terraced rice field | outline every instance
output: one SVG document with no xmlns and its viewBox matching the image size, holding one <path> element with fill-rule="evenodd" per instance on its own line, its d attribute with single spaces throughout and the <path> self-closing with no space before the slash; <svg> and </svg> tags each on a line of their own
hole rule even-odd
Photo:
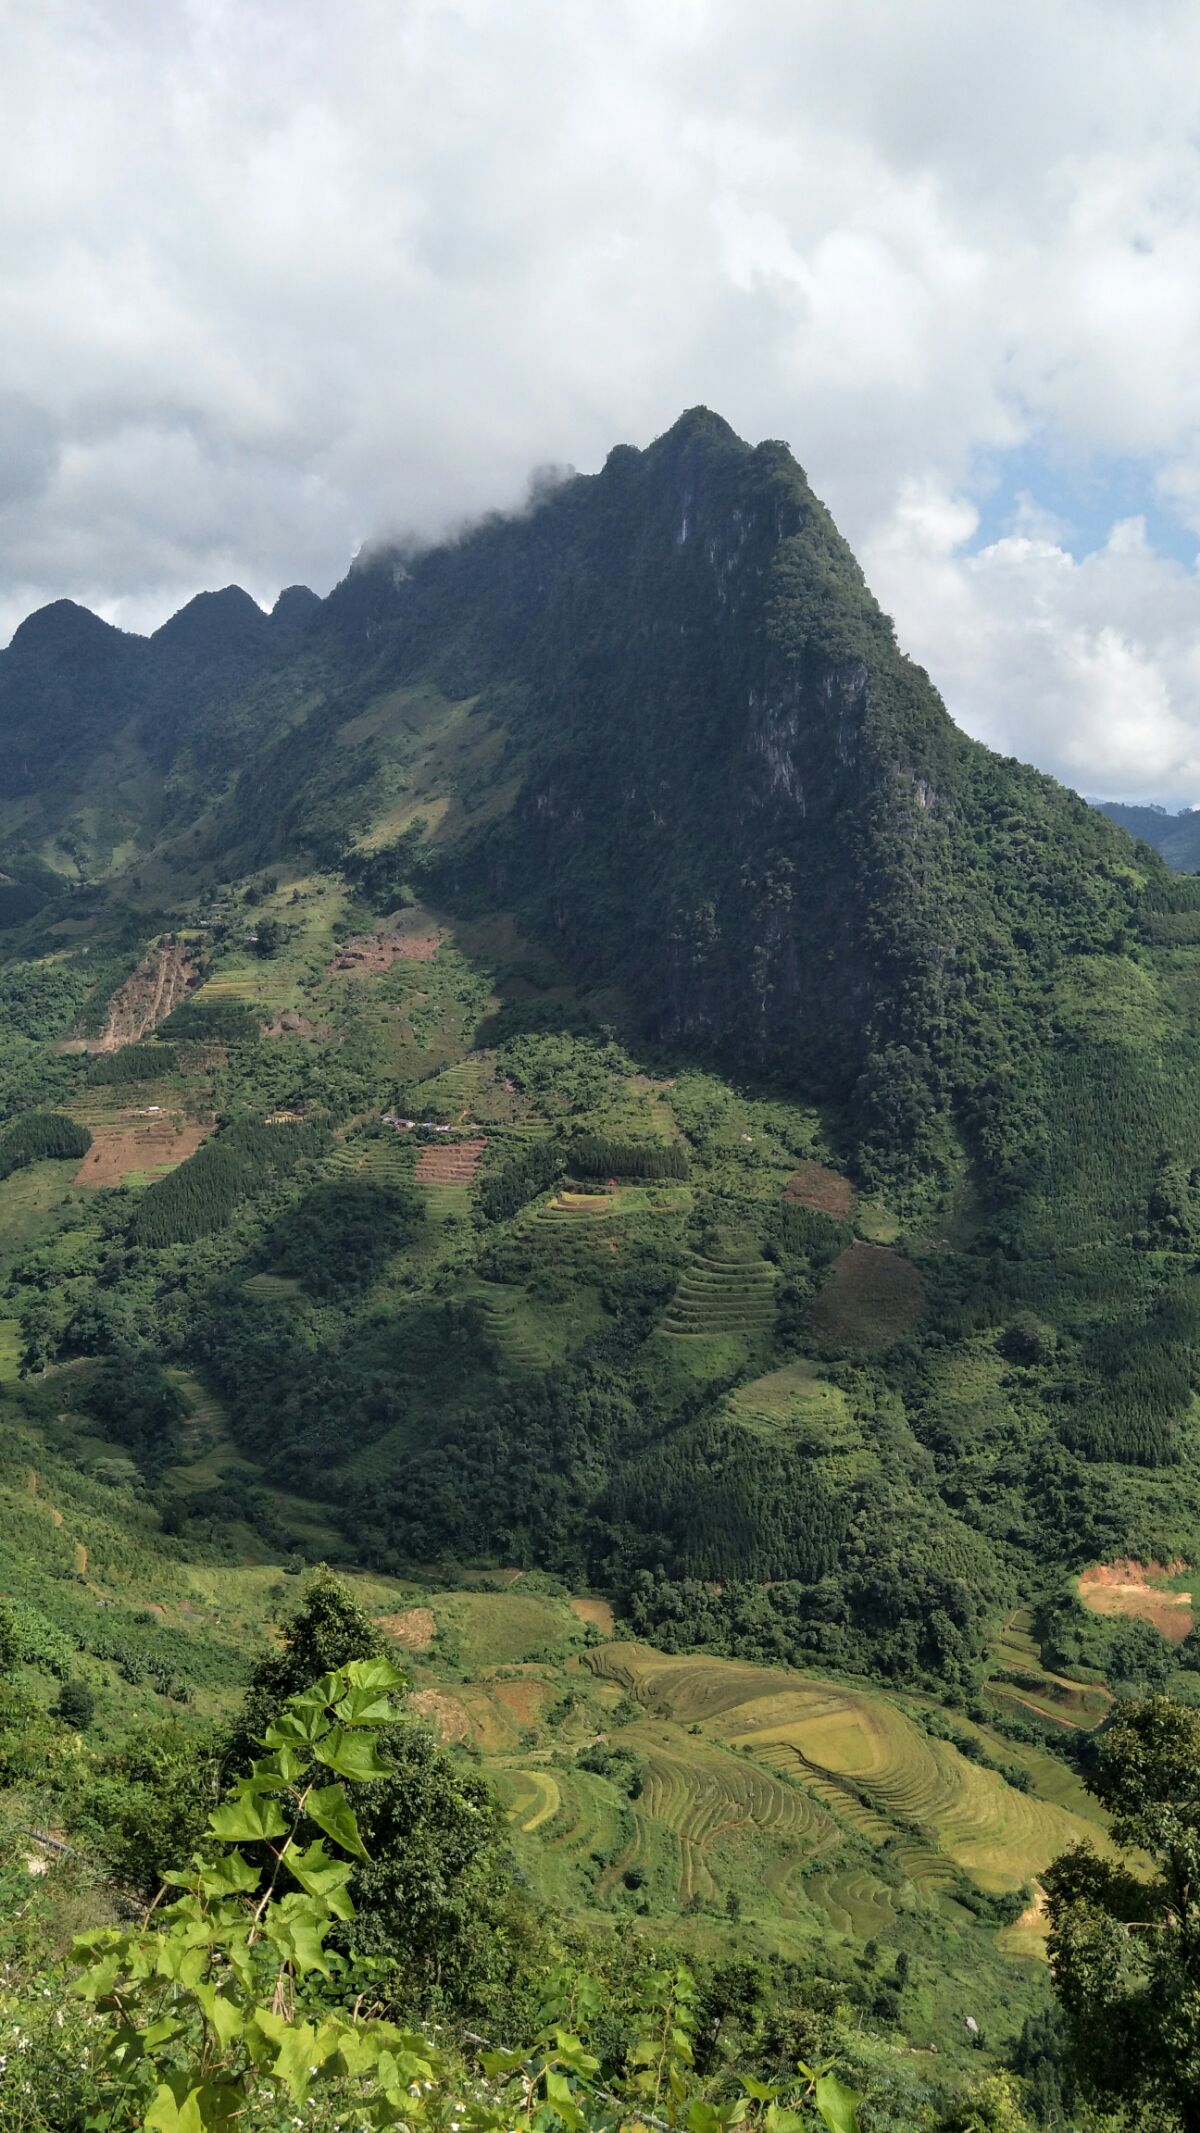
<svg viewBox="0 0 1200 2133">
<path fill-rule="evenodd" d="M 524 1834 L 530 1834 L 558 1814 L 562 1804 L 561 1790 L 555 1776 L 548 1771 L 529 1769 L 513 1773 L 513 1795 L 509 1812 Z"/>
<path fill-rule="evenodd" d="M 421 1185 L 453 1184 L 466 1186 L 472 1181 L 487 1144 L 486 1139 L 479 1137 L 457 1141 L 422 1146 L 417 1158 L 415 1176 Z"/>
<path fill-rule="evenodd" d="M 385 1134 L 350 1138 L 336 1146 L 326 1160 L 325 1169 L 334 1176 L 358 1179 L 362 1178 L 384 1183 L 410 1183 L 415 1165 L 413 1147 L 408 1136 L 389 1129 Z"/>
<path fill-rule="evenodd" d="M 485 1332 L 507 1370 L 518 1374 L 537 1373 L 548 1369 L 554 1359 L 552 1351 L 539 1332 L 522 1288 L 480 1281 L 470 1293 L 482 1310 Z"/>
<path fill-rule="evenodd" d="M 292 1299 L 302 1294 L 302 1284 L 295 1278 L 263 1272 L 247 1277 L 242 1286 L 244 1293 L 261 1302 L 274 1302 Z"/>
<path fill-rule="evenodd" d="M 678 1900 L 684 1904 L 694 1897 L 713 1899 L 718 1890 L 713 1868 L 720 1862 L 724 1840 L 742 1848 L 750 1837 L 788 1855 L 776 1862 L 778 1884 L 816 1852 L 836 1846 L 841 1837 L 835 1823 L 814 1797 L 778 1779 L 772 1772 L 711 1742 L 683 1738 L 675 1748 L 663 1744 L 651 1729 L 634 1726 L 623 1730 L 619 1738 L 645 1755 L 645 1780 L 637 1811 L 661 1825 L 678 1847 Z"/>
<path fill-rule="evenodd" d="M 227 1425 L 226 1411 L 218 1398 L 190 1373 L 173 1367 L 168 1374 L 187 1403 L 188 1411 L 184 1425 L 189 1439 L 207 1441 L 216 1436 L 224 1435 Z"/>
<path fill-rule="evenodd" d="M 1064 1726 L 1089 1730 L 1101 1722 L 1113 1702 L 1107 1688 L 1098 1681 L 1076 1680 L 1049 1672 L 1042 1664 L 1039 1648 L 1032 1635 L 1032 1614 L 1023 1607 L 1012 1613 L 991 1646 L 992 1659 L 1001 1668 L 1021 1678 L 1011 1683 L 993 1681 L 988 1685 L 991 1698 L 1016 1710 L 1029 1709 Z"/>
<path fill-rule="evenodd" d="M 733 1335 L 755 1340 L 774 1328 L 776 1270 L 762 1257 L 756 1246 L 729 1243 L 711 1246 L 707 1252 L 694 1254 L 661 1321 L 661 1331 L 675 1338 Z"/>
<path fill-rule="evenodd" d="M 1078 1838 L 1096 1835 L 1095 1826 L 1055 1802 L 1010 1787 L 1000 1775 L 971 1761 L 948 1742 L 931 1738 L 889 1698 L 805 1676 L 715 1659 L 672 1659 L 643 1647 L 613 1645 L 588 1654 L 585 1661 L 594 1672 L 613 1674 L 652 1710 L 664 1711 L 677 1723 L 698 1722 L 711 1734 L 781 1771 L 791 1768 L 838 1819 L 875 1845 L 902 1834 L 915 1842 L 926 1880 L 933 1877 L 937 1860 L 966 1871 L 985 1889 L 1001 1891 L 1019 1887 L 1039 1873 L 1053 1856 Z"/>
<path fill-rule="evenodd" d="M 441 1117 L 448 1114 L 462 1122 L 467 1119 L 481 1093 L 486 1076 L 485 1063 L 473 1058 L 448 1067 L 431 1079 L 421 1084 L 414 1097 L 419 1116 Z"/>
<path fill-rule="evenodd" d="M 230 964 L 208 979 L 192 997 L 199 1002 L 234 1001 L 255 1007 L 261 1007 L 277 1014 L 295 1005 L 295 985 L 287 966 L 270 960 L 256 961 L 252 963 Z"/>
</svg>

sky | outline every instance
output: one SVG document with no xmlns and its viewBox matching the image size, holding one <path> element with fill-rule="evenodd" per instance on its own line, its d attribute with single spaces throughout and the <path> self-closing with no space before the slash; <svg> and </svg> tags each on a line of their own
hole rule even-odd
<svg viewBox="0 0 1200 2133">
<path fill-rule="evenodd" d="M 130 629 L 151 629 L 196 591 L 238 581 L 266 605 L 289 582 L 328 591 L 363 541 L 392 533 L 434 538 L 484 510 L 519 503 L 536 466 L 598 467 L 613 443 L 647 444 L 691 404 L 714 406 L 745 436 L 786 438 L 858 553 L 874 590 L 964 728 L 1093 795 L 1191 805 L 1200 791 L 1200 9 L 1189 0 L 431 0 L 0 0 L 0 644 L 32 608 L 68 595 Z"/>
</svg>

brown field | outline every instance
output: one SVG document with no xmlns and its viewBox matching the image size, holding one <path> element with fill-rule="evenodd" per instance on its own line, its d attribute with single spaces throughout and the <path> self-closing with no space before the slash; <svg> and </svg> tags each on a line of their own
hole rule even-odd
<svg viewBox="0 0 1200 2133">
<path fill-rule="evenodd" d="M 72 1182 L 77 1186 L 98 1187 L 118 1185 L 133 1173 L 163 1171 L 175 1167 L 192 1155 L 213 1130 L 213 1125 L 181 1121 L 178 1117 L 140 1118 L 133 1109 L 117 1113 L 112 1122 L 93 1126 L 93 1143 Z"/>
<path fill-rule="evenodd" d="M 537 1723 L 546 1702 L 552 1699 L 553 1691 L 548 1683 L 536 1679 L 489 1683 L 489 1691 L 494 1701 L 519 1727 L 524 1728 Z"/>
<path fill-rule="evenodd" d="M 1089 1610 L 1100 1615 L 1121 1615 L 1135 1617 L 1151 1624 L 1173 1643 L 1181 1642 L 1193 1628 L 1192 1594 L 1188 1591 L 1169 1590 L 1156 1581 L 1182 1574 L 1188 1566 L 1179 1561 L 1164 1565 L 1123 1559 L 1084 1570 L 1077 1582 L 1080 1599 Z"/>
<path fill-rule="evenodd" d="M 577 1595 L 569 1601 L 570 1610 L 580 1622 L 593 1625 L 605 1638 L 612 1638 L 615 1628 L 613 1608 L 607 1600 Z"/>
<path fill-rule="evenodd" d="M 472 1723 L 467 1711 L 458 1699 L 445 1691 L 428 1688 L 417 1692 L 410 1698 L 410 1708 L 430 1726 L 443 1744 L 466 1739 L 472 1735 Z"/>
<path fill-rule="evenodd" d="M 469 1183 L 474 1175 L 487 1143 L 483 1137 L 467 1140 L 423 1147 L 418 1158 L 415 1174 L 418 1181 L 425 1183 Z"/>
<path fill-rule="evenodd" d="M 807 1160 L 800 1163 L 785 1189 L 785 1197 L 799 1202 L 808 1208 L 839 1218 L 848 1218 L 853 1212 L 856 1194 L 850 1181 L 818 1162 Z"/>
<path fill-rule="evenodd" d="M 425 1650 L 435 1638 L 437 1627 L 435 1617 L 430 1609 L 423 1607 L 413 1607 L 396 1613 L 375 1617 L 377 1626 L 397 1642 L 410 1650 Z"/>
<path fill-rule="evenodd" d="M 437 930 L 430 930 L 427 916 L 413 913 L 401 915 L 389 931 L 353 936 L 343 943 L 327 967 L 327 974 L 360 976 L 384 973 L 397 961 L 431 961 L 446 936 Z"/>
<path fill-rule="evenodd" d="M 923 1288 L 917 1267 L 888 1248 L 856 1241 L 834 1260 L 827 1281 L 812 1305 L 810 1324 L 820 1340 L 853 1349 L 870 1350 L 886 1348 L 907 1333 L 919 1319 L 923 1305 Z"/>
</svg>

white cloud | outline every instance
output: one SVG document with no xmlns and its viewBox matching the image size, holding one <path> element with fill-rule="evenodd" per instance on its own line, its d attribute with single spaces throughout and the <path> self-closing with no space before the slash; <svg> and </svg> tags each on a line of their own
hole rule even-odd
<svg viewBox="0 0 1200 2133">
<path fill-rule="evenodd" d="M 1200 719 L 1194 715 L 1200 678 L 1200 584 L 1194 571 L 1152 552 L 1140 518 L 1115 523 L 1103 548 L 1076 561 L 1051 525 L 1028 525 L 972 553 L 964 547 L 977 528 L 977 514 L 967 502 L 926 483 L 910 485 L 887 524 L 876 531 L 863 553 L 864 567 L 912 655 L 934 672 L 950 710 L 979 737 L 1008 753 L 1039 763 L 1095 797 L 1190 799 L 1200 780 Z"/>
<path fill-rule="evenodd" d="M 1200 16 L 1188 0 L 907 0 L 519 0 L 342 0 L 18 0 L 4 12 L 0 122 L 0 632 L 39 600 L 67 593 L 144 626 L 199 587 L 238 579 L 261 598 L 299 577 L 325 590 L 359 541 L 386 524 L 430 532 L 521 494 L 529 467 L 549 460 L 594 466 L 616 440 L 646 441 L 696 400 L 716 406 L 745 434 L 787 436 L 958 714 L 976 730 L 1085 784 L 1189 790 L 1200 745 L 1195 579 L 1176 562 L 1111 540 L 1076 563 L 1034 482 L 1005 539 L 966 554 L 980 468 L 1008 447 L 1043 437 L 1060 455 L 1144 458 L 1146 491 L 1200 534 L 1200 141 L 1194 123 Z"/>
</svg>

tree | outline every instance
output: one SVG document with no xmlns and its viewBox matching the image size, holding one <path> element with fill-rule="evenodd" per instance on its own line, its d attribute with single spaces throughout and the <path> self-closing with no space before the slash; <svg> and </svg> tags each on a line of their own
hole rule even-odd
<svg viewBox="0 0 1200 2133">
<path fill-rule="evenodd" d="M 378 1742 L 389 1775 L 363 1786 L 357 1810 L 368 1857 L 355 1867 L 352 1889 L 357 1917 L 346 1939 L 356 1953 L 384 1960 L 391 1970 L 390 1990 L 407 2004 L 475 2011 L 486 2005 L 491 2021 L 539 1962 L 541 1931 L 511 1872 L 501 1810 L 483 1780 L 440 1747 L 410 1716 L 382 1727 Z M 261 1752 L 261 1740 L 282 1706 L 315 1678 L 354 1661 L 387 1658 L 384 1639 L 344 1585 L 323 1566 L 309 1581 L 301 1606 L 285 1628 L 282 1648 L 263 1657 L 252 1674 L 241 1716 L 225 1752 L 226 1770 L 242 1773 Z"/>
<path fill-rule="evenodd" d="M 4 1602 L 0 1599 L 0 1677 L 10 1673 L 20 1657 L 20 1642 L 15 1619 L 11 1611 Z"/>
<path fill-rule="evenodd" d="M 80 1732 L 86 1731 L 94 1717 L 95 1701 L 93 1692 L 87 1683 L 80 1679 L 70 1679 L 62 1685 L 55 1709 L 55 1715 L 74 1730 Z"/>
<path fill-rule="evenodd" d="M 1055 1987 L 1066 2018 L 1072 2054 L 1083 2087 L 1104 2105 L 1164 2107 L 1184 2133 L 1200 2133 L 1200 1712 L 1160 1695 L 1123 1706 L 1099 1744 L 1096 1767 L 1085 1782 L 1111 1815 L 1114 1840 L 1131 1858 L 1127 1864 L 1100 1858 L 1089 1844 L 1059 1856 L 1045 1875 L 1050 1925 L 1049 1953 Z"/>
</svg>

